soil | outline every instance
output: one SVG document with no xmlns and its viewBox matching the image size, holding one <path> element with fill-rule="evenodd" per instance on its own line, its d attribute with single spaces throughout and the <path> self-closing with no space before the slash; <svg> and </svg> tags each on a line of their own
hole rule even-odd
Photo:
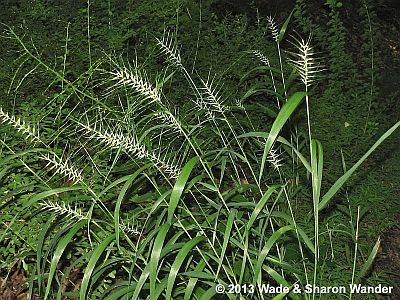
<svg viewBox="0 0 400 300">
<path fill-rule="evenodd" d="M 14 270 L 5 282 L 0 277 L 0 300 L 27 300 L 28 296 L 26 282 L 27 281 L 23 270 Z M 31 299 L 37 299 L 34 295 Z"/>
<path fill-rule="evenodd" d="M 382 235 L 381 244 L 381 248 L 382 252 L 378 256 L 375 266 L 376 271 L 383 271 L 390 274 L 390 276 L 395 285 L 394 288 L 394 292 L 392 295 L 392 299 L 400 299 L 400 272 L 399 274 L 400 266 L 400 228 L 394 228 L 389 230 Z"/>
</svg>

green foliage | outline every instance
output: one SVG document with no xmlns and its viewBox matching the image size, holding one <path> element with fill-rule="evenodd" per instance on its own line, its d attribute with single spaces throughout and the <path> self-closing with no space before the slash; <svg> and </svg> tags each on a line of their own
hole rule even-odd
<svg viewBox="0 0 400 300">
<path fill-rule="evenodd" d="M 317 124 L 315 134 L 324 142 L 330 156 L 335 157 L 334 161 L 340 162 L 339 151 L 344 150 L 346 154 L 346 159 L 352 159 L 347 153 L 357 153 L 357 157 L 367 150 L 370 143 L 383 128 L 389 126 L 388 120 L 378 120 L 376 115 L 383 107 L 379 105 L 378 92 L 379 71 L 383 61 L 379 59 L 378 42 L 380 38 L 378 31 L 376 8 L 371 1 L 360 1 L 360 3 L 347 3 L 336 1 L 326 1 L 325 5 L 328 11 L 325 21 L 316 23 L 312 16 L 312 7 L 308 6 L 305 1 L 298 0 L 296 4 L 295 16 L 297 24 L 306 32 L 312 32 L 316 45 L 326 57 L 324 61 L 327 71 L 325 75 L 328 79 L 322 92 L 315 92 L 320 96 L 318 102 L 314 102 L 317 108 L 313 111 L 312 119 Z M 345 27 L 346 18 L 360 19 L 359 23 L 354 25 L 354 29 Z M 331 171 L 339 175 L 341 167 L 339 163 L 331 163 Z M 339 118 L 334 122 L 330 122 L 333 112 Z M 358 33 L 361 32 L 360 39 Z"/>
<path fill-rule="evenodd" d="M 359 237 L 360 210 L 356 218 L 350 207 L 336 206 L 336 201 L 349 179 L 374 150 L 400 126 L 398 121 L 349 169 L 343 166 L 342 176 L 327 174 L 324 165 L 329 155 L 316 138 L 313 104 L 339 93 L 345 95 L 336 102 L 343 106 L 359 75 L 346 48 L 345 30 L 340 13 L 344 6 L 339 1 L 327 1 L 330 13 L 326 32 L 320 28 L 315 38 L 328 37 L 328 76 L 322 80 L 328 90 L 317 100 L 316 84 L 321 78 L 321 60 L 314 51 L 310 39 L 291 39 L 295 48 L 288 52 L 283 51 L 290 15 L 280 29 L 272 18 L 259 21 L 270 30 L 272 41 L 269 46 L 255 48 L 265 36 L 259 29 L 253 37 L 244 36 L 250 25 L 246 17 L 232 17 L 220 22 L 212 15 L 207 16 L 214 26 L 199 29 L 205 41 L 196 42 L 185 29 L 193 20 L 184 8 L 191 5 L 183 1 L 172 2 L 168 8 L 156 1 L 144 4 L 124 3 L 114 11 L 107 2 L 79 7 L 76 23 L 68 21 L 64 35 L 56 37 L 61 47 L 54 61 L 46 50 L 46 37 L 38 40 L 43 47 L 42 51 L 12 28 L 7 28 L 6 35 L 21 52 L 9 92 L 19 100 L 12 110 L 4 104 L 0 109 L 2 139 L 0 161 L 0 191 L 6 195 L 1 205 L 5 209 L 1 219 L 5 229 L 0 235 L 1 264 L 8 270 L 21 263 L 30 276 L 29 293 L 45 299 L 77 298 L 82 299 L 213 299 L 217 284 L 232 285 L 271 283 L 292 287 L 295 283 L 303 287 L 307 284 L 331 285 L 333 279 L 337 285 L 364 281 L 376 255 L 380 240 L 369 248 L 361 245 Z M 43 20 L 55 14 L 57 7 L 47 8 L 40 0 L 31 12 L 33 19 Z M 331 228 L 331 214 L 324 209 L 329 205 L 334 213 L 344 210 L 347 227 Z M 250 295 L 241 289 L 237 295 L 225 293 L 222 299 L 262 299 L 262 292 L 257 289 Z M 301 26 L 313 26 L 307 18 L 303 19 L 305 2 L 298 0 L 294 14 Z M 223 75 L 213 75 L 204 59 L 209 54 L 211 64 L 218 63 Z M 131 41 L 145 58 L 129 59 Z M 262 63 L 248 71 L 249 52 Z M 34 94 L 22 101 L 20 97 L 30 83 Z M 293 299 L 318 297 L 320 295 L 298 295 L 290 291 L 288 297 Z M 151 24 L 136 29 L 144 15 Z M 212 55 L 221 51 L 217 41 L 228 50 L 225 55 Z M 88 20 L 86 32 L 77 29 Z M 189 42 L 180 47 L 178 36 Z M 366 124 L 375 122 L 370 114 Z M 336 179 L 326 181 L 326 174 Z M 19 251 L 17 260 L 10 257 Z M 327 258 L 330 253 L 340 259 Z M 351 136 L 343 139 L 352 144 Z M 167 65 L 160 71 L 161 61 Z M 368 83 L 372 91 L 374 80 Z M 233 68 L 233 75 L 225 75 Z"/>
</svg>

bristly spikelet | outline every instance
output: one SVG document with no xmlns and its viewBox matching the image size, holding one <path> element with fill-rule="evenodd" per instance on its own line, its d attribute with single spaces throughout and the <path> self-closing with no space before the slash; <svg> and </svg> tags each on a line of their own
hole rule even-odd
<svg viewBox="0 0 400 300">
<path fill-rule="evenodd" d="M 158 89 L 154 87 L 147 81 L 145 76 L 136 69 L 133 71 L 124 66 L 114 71 L 109 73 L 112 75 L 111 80 L 116 81 L 116 85 L 120 85 L 129 87 L 139 94 L 145 98 L 143 99 L 149 100 L 152 102 L 156 102 L 162 105 L 161 95 L 158 90 Z"/>
<path fill-rule="evenodd" d="M 243 110 L 245 109 L 243 103 L 244 102 L 240 100 L 242 99 L 235 99 L 234 102 L 236 107 L 237 107 Z"/>
<path fill-rule="evenodd" d="M 164 124 L 165 124 L 175 131 L 180 132 L 182 132 L 182 127 L 181 123 L 176 116 L 179 114 L 175 112 L 174 115 L 171 111 L 167 110 L 165 110 L 163 111 L 158 112 L 153 116 L 158 119 Z"/>
<path fill-rule="evenodd" d="M 271 31 L 272 36 L 276 43 L 277 42 L 279 41 L 279 34 L 277 26 L 275 20 L 271 17 L 273 16 L 269 16 L 267 17 L 268 27 Z"/>
<path fill-rule="evenodd" d="M 306 40 L 302 39 L 298 40 L 299 39 L 294 38 L 295 42 L 291 43 L 297 48 L 298 53 L 290 52 L 289 53 L 293 58 L 288 59 L 294 66 L 296 70 L 299 75 L 302 82 L 308 88 L 315 79 L 318 73 L 322 71 L 319 63 L 320 59 L 316 58 L 314 51 L 311 45 L 311 36 Z"/>
<path fill-rule="evenodd" d="M 138 143 L 138 138 L 134 135 L 130 135 L 124 134 L 120 132 L 116 132 L 115 130 L 111 130 L 103 129 L 101 125 L 97 127 L 90 127 L 89 125 L 85 125 L 81 124 L 81 125 L 86 131 L 89 140 L 96 140 L 100 143 L 107 145 L 111 149 L 120 149 L 120 148 L 129 154 L 140 159 L 146 158 L 146 151 L 144 146 Z"/>
<path fill-rule="evenodd" d="M 132 133 L 128 135 L 127 133 L 117 132 L 115 130 L 111 130 L 103 129 L 101 125 L 98 127 L 91 127 L 88 125 L 80 124 L 86 132 L 89 140 L 96 140 L 100 143 L 105 144 L 108 148 L 113 149 L 120 149 L 129 155 L 130 155 L 139 159 L 145 159 L 151 161 L 154 165 L 165 173 L 171 178 L 177 178 L 180 171 L 180 167 L 169 161 L 165 161 L 165 159 L 161 158 L 161 154 L 156 154 L 151 151 L 148 151 L 144 145 L 140 144 L 136 135 Z"/>
<path fill-rule="evenodd" d="M 166 158 L 165 154 L 162 158 L 161 156 L 161 152 L 158 152 L 158 155 L 153 152 L 147 152 L 146 158 L 150 161 L 153 162 L 156 167 L 160 170 L 161 170 L 171 178 L 174 179 L 178 178 L 178 177 L 180 173 L 180 166 L 175 162 L 177 161 L 173 158 Z"/>
<path fill-rule="evenodd" d="M 219 112 L 222 113 L 225 109 L 220 101 L 220 98 L 217 94 L 216 89 L 212 87 L 212 82 L 209 81 L 209 77 L 206 82 L 200 78 L 202 82 L 203 86 L 199 89 L 182 63 L 179 49 L 174 41 L 173 35 L 168 32 L 164 32 L 164 34 L 161 40 L 156 38 L 162 54 L 166 56 L 169 63 L 173 66 L 178 68 L 182 72 L 189 82 L 196 96 L 193 101 L 197 109 L 204 111 L 208 119 L 215 119 L 215 112 Z"/>
<path fill-rule="evenodd" d="M 273 147 L 272 147 L 268 155 L 268 159 L 267 157 L 268 162 L 272 165 L 275 170 L 279 170 L 279 168 L 283 166 L 282 162 L 281 153 L 279 150 Z"/>
<path fill-rule="evenodd" d="M 258 50 L 249 50 L 248 53 L 253 54 L 260 62 L 269 67 L 270 67 L 270 63 L 268 58 Z"/>
<path fill-rule="evenodd" d="M 202 80 L 201 78 L 202 86 L 200 90 L 202 93 L 202 99 L 206 107 L 204 108 L 209 111 L 210 111 L 211 115 L 215 115 L 213 113 L 223 114 L 226 110 L 226 108 L 223 102 L 222 98 L 220 94 L 220 88 L 216 85 L 214 83 L 214 78 L 210 78 L 210 74 L 209 74 L 206 81 Z"/>
<path fill-rule="evenodd" d="M 61 204 L 57 202 L 49 201 L 43 201 L 38 204 L 42 206 L 44 210 L 49 210 L 54 212 L 58 215 L 65 215 L 65 218 L 69 217 L 70 218 L 75 218 L 79 220 L 83 220 L 88 219 L 88 215 L 83 213 L 82 209 L 80 208 L 76 205 L 72 208 L 69 204 L 65 204 L 63 201 Z"/>
<path fill-rule="evenodd" d="M 70 164 L 68 160 L 59 157 L 55 154 L 52 155 L 48 154 L 46 156 L 44 155 L 41 156 L 41 159 L 45 160 L 47 163 L 45 167 L 49 167 L 49 170 L 53 170 L 55 173 L 59 174 L 68 178 L 68 180 L 74 184 L 76 184 L 83 181 L 82 172 L 83 171 L 77 169 L 71 165 Z"/>
<path fill-rule="evenodd" d="M 179 68 L 183 68 L 182 62 L 181 59 L 180 52 L 174 40 L 173 34 L 169 33 L 168 31 L 164 31 L 164 33 L 162 39 L 160 39 L 156 37 L 156 39 L 161 51 L 161 53 L 165 55 L 170 63 L 172 65 Z"/>
<path fill-rule="evenodd" d="M 134 225 L 127 222 L 126 223 L 122 221 L 121 222 L 119 225 L 120 228 L 127 234 L 135 236 L 139 235 L 142 233 L 136 228 L 139 226 L 134 226 Z"/>
<path fill-rule="evenodd" d="M 3 111 L 2 107 L 0 107 L 0 122 L 6 123 L 15 128 L 17 131 L 22 133 L 27 139 L 32 139 L 30 140 L 34 143 L 38 143 L 39 142 L 43 144 L 43 143 L 40 138 L 35 127 L 30 125 L 26 124 L 26 122 L 20 118 L 16 118 L 15 116 L 11 116 L 7 113 Z"/>
</svg>

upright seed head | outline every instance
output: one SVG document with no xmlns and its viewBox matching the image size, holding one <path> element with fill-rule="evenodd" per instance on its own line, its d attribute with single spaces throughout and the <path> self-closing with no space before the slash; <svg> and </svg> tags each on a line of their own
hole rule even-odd
<svg viewBox="0 0 400 300">
<path fill-rule="evenodd" d="M 301 80 L 306 87 L 309 87 L 316 78 L 317 74 L 323 70 L 320 68 L 319 59 L 315 57 L 315 53 L 311 44 L 311 36 L 306 40 L 302 39 L 295 39 L 295 43 L 291 43 L 296 47 L 297 51 L 296 53 L 292 52 L 288 52 L 291 54 L 292 58 L 289 59 L 289 62 L 292 63 L 300 77 Z"/>
</svg>

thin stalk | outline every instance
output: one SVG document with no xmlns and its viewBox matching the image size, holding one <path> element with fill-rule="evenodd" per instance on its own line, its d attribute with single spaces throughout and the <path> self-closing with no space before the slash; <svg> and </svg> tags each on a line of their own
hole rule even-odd
<svg viewBox="0 0 400 300">
<path fill-rule="evenodd" d="M 290 199 L 289 198 L 288 192 L 286 187 L 286 183 L 283 187 L 284 192 L 286 200 L 287 201 L 290 212 L 293 222 L 300 251 L 302 259 L 302 263 L 304 271 L 306 281 L 307 285 L 309 282 L 307 269 L 305 263 L 305 258 L 300 235 L 298 230 L 297 223 L 295 219 Z M 280 179 L 280 181 L 283 182 L 283 177 L 279 167 L 277 169 Z"/>
<path fill-rule="evenodd" d="M 91 48 L 91 43 L 90 26 L 90 0 L 87 0 L 87 33 L 88 51 L 89 65 L 89 69 L 92 69 L 92 65 Z"/>
<path fill-rule="evenodd" d="M 366 122 L 364 128 L 364 133 L 365 135 L 367 129 L 372 105 L 373 93 L 373 91 L 375 83 L 375 78 L 374 53 L 374 42 L 372 32 L 371 18 L 370 17 L 368 8 L 367 4 L 365 0 L 363 0 L 363 3 L 366 11 L 368 22 L 368 26 L 370 42 L 371 52 L 371 68 L 370 89 L 370 93 L 367 117 Z"/>
<path fill-rule="evenodd" d="M 65 48 L 63 60 L 63 66 L 62 75 L 63 79 L 65 77 L 66 63 L 68 52 L 68 46 L 69 34 L 69 30 L 70 22 L 68 22 L 66 29 L 66 36 L 64 48 Z M 64 90 L 64 81 L 61 81 L 61 89 Z"/>
<path fill-rule="evenodd" d="M 355 241 L 354 258 L 353 263 L 352 274 L 351 285 L 355 284 L 354 283 L 355 277 L 356 264 L 357 260 L 358 246 L 359 228 L 360 212 L 360 206 L 358 206 L 357 211 L 357 221 L 356 226 Z M 349 300 L 353 299 L 352 298 L 352 294 L 350 291 Z"/>
<path fill-rule="evenodd" d="M 279 42 L 277 40 L 276 42 L 278 53 L 279 60 L 280 70 L 282 82 L 283 87 L 286 101 L 288 100 L 286 86 L 284 75 L 283 69 L 282 56 Z"/>
<path fill-rule="evenodd" d="M 200 35 L 202 27 L 202 1 L 200 0 L 199 3 L 199 22 L 198 31 L 197 35 L 196 48 L 194 56 L 192 68 L 191 72 L 193 73 L 194 71 L 197 59 L 198 52 L 200 40 Z"/>
<path fill-rule="evenodd" d="M 71 87 L 73 91 L 95 102 L 106 109 L 111 111 L 112 110 L 96 97 L 95 97 L 84 91 L 75 86 L 72 82 L 66 79 L 63 75 L 52 68 L 44 62 L 36 55 L 35 55 L 27 48 L 25 44 L 14 31 L 10 28 L 9 29 L 10 33 L 12 34 L 16 41 L 20 44 L 23 49 L 24 52 L 28 54 L 31 58 L 38 62 L 39 65 L 43 66 L 46 70 L 47 71 L 52 74 L 58 79 L 61 81 L 65 82 L 65 84 L 69 87 Z"/>
<path fill-rule="evenodd" d="M 313 193 L 313 203 L 314 225 L 314 247 L 315 251 L 314 258 L 314 266 L 313 285 L 316 286 L 317 272 L 319 257 L 319 223 L 318 198 L 316 197 L 316 193 L 314 185 L 314 181 L 318 175 L 313 173 L 312 171 Z M 314 150 L 313 147 L 311 131 L 310 114 L 309 102 L 308 91 L 308 85 L 305 85 L 306 93 L 305 99 L 306 99 L 307 123 L 308 132 L 309 138 L 310 161 L 311 165 L 315 164 L 313 154 Z M 315 299 L 315 293 L 313 290 L 313 299 Z"/>
</svg>

